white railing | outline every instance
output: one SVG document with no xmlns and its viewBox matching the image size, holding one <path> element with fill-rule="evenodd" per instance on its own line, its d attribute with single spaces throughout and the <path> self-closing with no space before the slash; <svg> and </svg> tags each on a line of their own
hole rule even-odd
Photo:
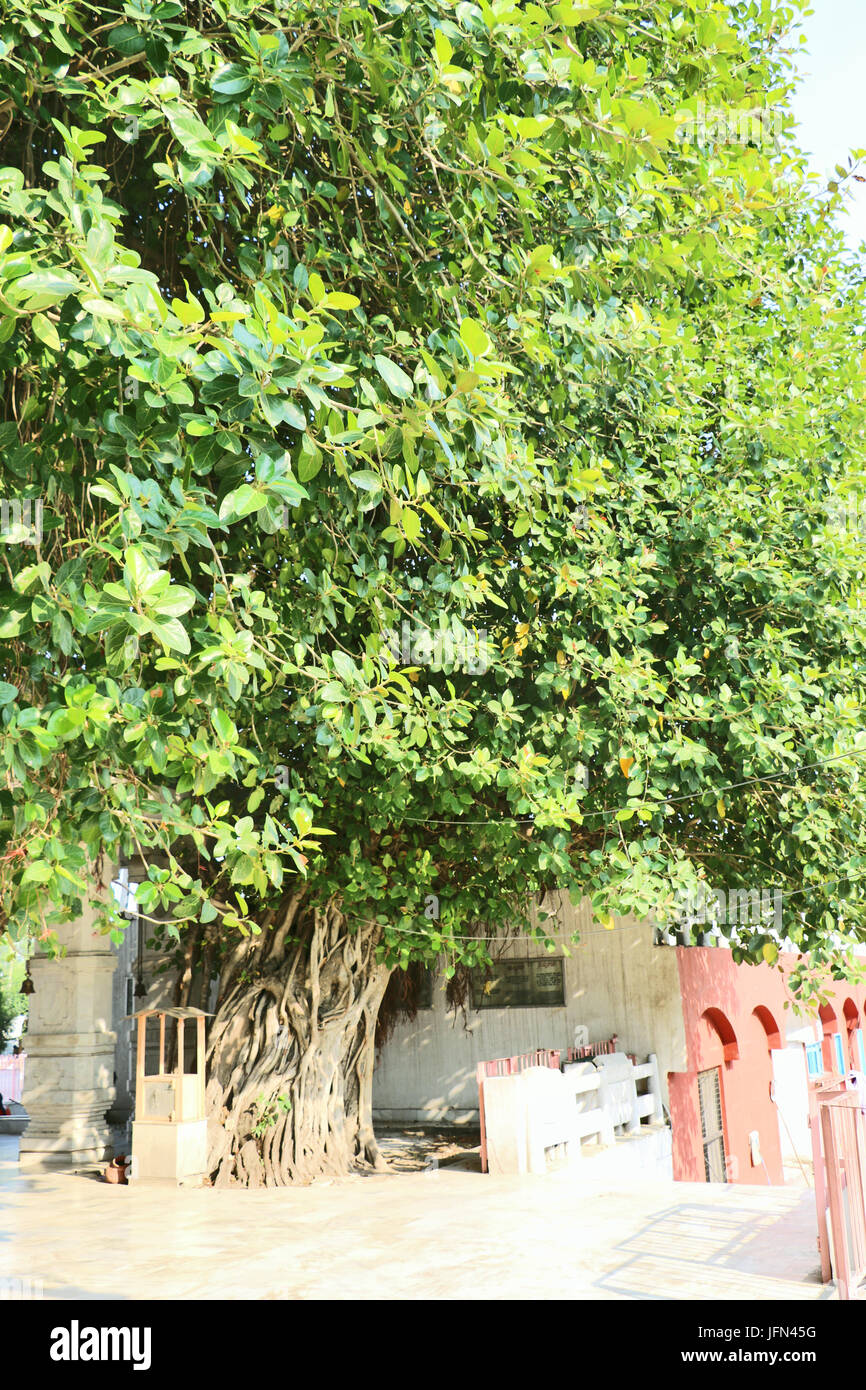
<svg viewBox="0 0 866 1390">
<path fill-rule="evenodd" d="M 645 1094 L 637 1094 L 634 1113 L 634 1126 L 638 1127 L 641 1119 L 647 1118 L 654 1123 L 661 1123 L 664 1117 L 657 1056 L 651 1053 L 646 1063 L 635 1065 L 633 1074 L 635 1082 L 645 1081 L 649 1084 Z"/>
<path fill-rule="evenodd" d="M 485 1077 L 482 1084 L 486 1124 L 487 1155 L 493 1172 L 544 1172 L 546 1167 L 546 1151 L 562 1147 L 569 1162 L 579 1159 L 582 1142 L 595 1135 L 602 1146 L 614 1145 L 618 1133 L 633 1134 L 640 1132 L 642 1121 L 664 1122 L 657 1058 L 653 1053 L 644 1064 L 634 1064 L 622 1053 L 565 1065 L 562 1073 L 550 1067 L 534 1066 L 513 1073 Z M 647 1085 L 646 1093 L 638 1093 L 638 1082 Z"/>
<path fill-rule="evenodd" d="M 572 1064 L 566 1067 L 564 1074 L 568 1094 L 572 1097 L 575 1112 L 574 1127 L 576 1136 L 580 1142 L 595 1135 L 601 1145 L 613 1144 L 615 1140 L 614 1124 L 604 1105 L 602 1093 L 603 1075 L 593 1067 L 591 1063 L 587 1063 L 585 1071 L 582 1064 Z M 578 1098 L 592 1096 L 596 1099 L 594 1104 Z"/>
</svg>

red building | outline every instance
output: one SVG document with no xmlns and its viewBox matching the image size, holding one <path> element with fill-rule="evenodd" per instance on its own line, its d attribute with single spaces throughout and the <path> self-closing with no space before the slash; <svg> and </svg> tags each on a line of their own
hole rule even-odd
<svg viewBox="0 0 866 1390">
<path fill-rule="evenodd" d="M 668 1073 L 674 1177 L 684 1181 L 727 1181 L 763 1184 L 783 1183 L 783 1160 L 811 1157 L 808 1127 L 808 1078 L 826 1072 L 866 1071 L 863 1029 L 865 987 L 827 983 L 828 1003 L 822 1007 L 817 1022 L 796 1013 L 787 978 L 798 957 L 782 954 L 776 967 L 737 965 L 726 948 L 676 948 L 686 1044 L 687 1071 Z"/>
</svg>

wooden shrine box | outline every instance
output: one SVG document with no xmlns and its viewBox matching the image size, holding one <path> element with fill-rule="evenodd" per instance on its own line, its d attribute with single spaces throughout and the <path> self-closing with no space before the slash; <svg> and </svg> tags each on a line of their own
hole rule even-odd
<svg viewBox="0 0 866 1390">
<path fill-rule="evenodd" d="M 129 1016 L 137 1020 L 135 1115 L 132 1127 L 132 1154 L 131 1181 L 153 1180 L 188 1185 L 198 1185 L 204 1180 L 207 1167 L 207 1124 L 205 1114 L 205 1013 L 197 1008 L 170 1007 L 165 1009 L 145 1008 Z M 158 1021 L 159 1037 L 158 1070 L 147 1072 L 147 1028 L 150 1019 Z M 176 1065 L 173 1071 L 166 1071 L 166 1018 L 177 1020 Z M 195 1024 L 195 1071 L 185 1071 L 185 1024 Z"/>
</svg>

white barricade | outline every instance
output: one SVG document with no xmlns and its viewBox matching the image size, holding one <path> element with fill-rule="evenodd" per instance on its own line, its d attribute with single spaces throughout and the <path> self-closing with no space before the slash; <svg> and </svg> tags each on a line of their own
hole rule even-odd
<svg viewBox="0 0 866 1390">
<path fill-rule="evenodd" d="M 602 1107 L 600 1094 L 601 1077 L 592 1060 L 565 1064 L 563 1074 L 575 1110 L 575 1123 L 580 1142 L 595 1135 L 600 1144 L 605 1145 L 614 1143 L 614 1130 L 612 1120 Z"/>
<path fill-rule="evenodd" d="M 510 1075 L 487 1077 L 484 1081 L 484 1110 L 488 1171 L 492 1174 L 524 1174 L 528 1172 L 527 1142 L 527 1116 L 526 1093 L 522 1083 L 523 1072 Z"/>
<path fill-rule="evenodd" d="M 661 1124 L 663 1116 L 656 1055 L 636 1067 L 625 1054 L 617 1053 L 565 1065 L 562 1071 L 534 1066 L 510 1075 L 485 1077 L 483 1084 L 488 1169 L 491 1173 L 506 1174 L 545 1173 L 549 1151 L 561 1148 L 561 1155 L 569 1164 L 579 1159 L 581 1142 L 595 1135 L 601 1145 L 614 1145 L 616 1128 L 632 1133 L 640 1131 L 642 1118 Z M 638 1095 L 636 1082 L 649 1082 L 648 1094 Z"/>
<path fill-rule="evenodd" d="M 568 1162 L 579 1156 L 579 1141 L 576 1124 L 576 1114 L 562 1072 L 548 1068 L 537 1067 L 527 1069 L 521 1074 L 526 1096 L 527 1122 L 527 1151 L 528 1169 L 530 1173 L 545 1173 L 547 1166 L 546 1154 L 549 1150 L 563 1148 L 562 1157 Z"/>
<path fill-rule="evenodd" d="M 624 1127 L 630 1131 L 639 1126 L 639 1120 L 635 1120 L 637 1095 L 633 1065 L 629 1057 L 622 1052 L 598 1056 L 593 1062 L 600 1074 L 599 1103 L 615 1128 Z"/>
<path fill-rule="evenodd" d="M 547 1153 L 553 1149 L 563 1148 L 562 1157 L 569 1163 L 579 1156 L 580 1140 L 572 1094 L 562 1073 L 551 1068 L 533 1067 L 508 1076 L 486 1078 L 484 1084 L 485 1119 L 488 1169 L 491 1173 L 544 1173 L 547 1168 Z"/>
</svg>

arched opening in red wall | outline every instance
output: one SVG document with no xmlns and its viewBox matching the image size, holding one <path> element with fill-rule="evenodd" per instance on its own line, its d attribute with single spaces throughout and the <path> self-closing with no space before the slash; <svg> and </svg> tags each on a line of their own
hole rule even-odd
<svg viewBox="0 0 866 1390">
<path fill-rule="evenodd" d="M 861 1027 L 860 1013 L 854 1000 L 849 997 L 843 1002 L 843 1016 L 846 1027 L 849 1066 L 855 1069 L 861 1069 L 861 1054 L 860 1040 L 858 1033 Z"/>
<path fill-rule="evenodd" d="M 844 1072 L 846 1066 L 843 1049 L 839 1019 L 832 1005 L 828 1003 L 821 1006 L 819 1010 L 819 1017 L 822 1029 L 823 1039 L 822 1052 L 825 1071 L 839 1074 Z"/>
<path fill-rule="evenodd" d="M 828 1003 L 821 1006 L 819 1010 L 819 1017 L 824 1035 L 838 1031 L 838 1019 L 834 1008 Z"/>
<path fill-rule="evenodd" d="M 781 1049 L 784 1045 L 779 1026 L 770 1010 L 765 1005 L 759 1005 L 753 1010 L 753 1014 L 758 1020 L 763 1028 L 767 1038 L 767 1045 L 769 1049 Z"/>
<path fill-rule="evenodd" d="M 741 1180 L 758 1182 L 762 1179 L 779 1184 L 784 1183 L 784 1175 L 778 1111 L 775 1104 L 773 1052 L 782 1052 L 786 1043 L 776 1016 L 766 1005 L 760 1004 L 754 1007 L 748 1020 L 743 1020 L 740 1030 L 744 1074 L 737 1076 L 738 1103 L 736 1140 L 744 1154 Z M 756 1131 L 758 1136 L 756 1148 L 752 1148 L 751 1137 Z"/>
<path fill-rule="evenodd" d="M 727 1016 L 719 1009 L 713 1007 L 704 1011 L 702 1017 L 710 1026 L 717 1036 L 722 1046 L 723 1057 L 725 1062 L 736 1061 L 739 1057 L 739 1049 L 735 1032 Z"/>
<path fill-rule="evenodd" d="M 819 1012 L 819 1017 L 822 1028 L 822 1032 L 825 1037 L 829 1034 L 839 1031 L 839 1025 L 837 1015 L 832 1005 L 828 1003 L 821 1005 Z"/>
</svg>

